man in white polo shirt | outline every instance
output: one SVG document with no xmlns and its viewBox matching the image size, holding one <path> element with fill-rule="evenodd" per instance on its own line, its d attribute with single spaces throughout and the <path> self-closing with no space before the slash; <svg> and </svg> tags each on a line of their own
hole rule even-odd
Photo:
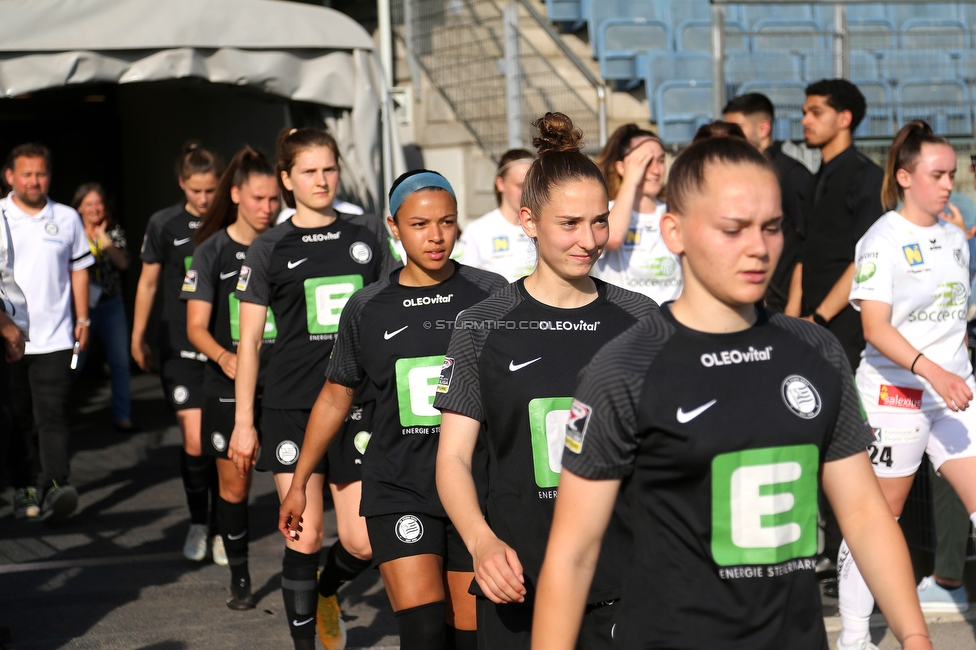
<svg viewBox="0 0 976 650">
<path fill-rule="evenodd" d="M 11 388 L 15 435 L 29 442 L 34 422 L 37 426 L 41 473 L 36 484 L 36 497 L 40 502 L 40 515 L 51 524 L 66 520 L 77 506 L 77 491 L 66 483 L 69 473 L 67 408 L 73 347 L 84 348 L 88 334 L 88 267 L 94 263 L 79 216 L 72 208 L 52 201 L 47 195 L 50 177 L 50 153 L 44 145 L 26 144 L 14 148 L 8 157 L 4 174 L 13 191 L 0 202 L 0 206 L 9 226 L 15 255 L 14 274 L 27 299 L 31 330 L 24 357 L 12 365 Z M 21 468 L 11 479 L 14 488 L 28 491 L 32 461 L 29 455 L 21 460 L 13 457 L 11 464 Z"/>
</svg>

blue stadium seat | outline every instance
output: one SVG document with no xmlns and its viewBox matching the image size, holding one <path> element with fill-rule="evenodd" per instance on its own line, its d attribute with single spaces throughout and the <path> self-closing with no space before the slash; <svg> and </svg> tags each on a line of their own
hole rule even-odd
<svg viewBox="0 0 976 650">
<path fill-rule="evenodd" d="M 900 39 L 900 46 L 915 49 L 954 49 L 968 47 L 969 43 L 968 27 L 962 20 L 949 20 L 929 18 L 916 18 L 905 21 L 901 26 Z"/>
<path fill-rule="evenodd" d="M 896 114 L 898 123 L 903 124 L 913 119 L 922 119 L 928 122 L 936 133 L 944 135 L 972 135 L 972 118 L 969 103 L 969 95 L 965 85 L 959 81 L 926 82 L 922 81 L 905 81 L 896 86 Z"/>
<path fill-rule="evenodd" d="M 769 5 L 763 4 L 761 5 L 747 5 L 743 7 L 743 22 L 754 30 L 759 22 L 770 20 L 776 20 L 792 22 L 798 22 L 812 21 L 822 28 L 823 22 L 820 9 L 810 4 L 799 4 Z"/>
<path fill-rule="evenodd" d="M 657 88 L 664 83 L 675 80 L 694 81 L 696 85 L 708 84 L 711 80 L 712 62 L 710 54 L 700 53 L 660 53 L 650 55 L 645 59 L 642 72 L 647 96 L 653 97 Z M 656 113 L 652 118 L 659 119 Z"/>
<path fill-rule="evenodd" d="M 725 67 L 726 83 L 730 86 L 730 90 L 738 95 L 737 87 L 745 83 L 759 81 L 792 81 L 799 82 L 802 78 L 802 61 L 800 56 L 787 51 L 768 51 L 760 53 L 730 53 L 726 56 Z"/>
<path fill-rule="evenodd" d="M 751 93 L 760 93 L 768 97 L 773 104 L 775 111 L 775 116 L 773 128 L 773 138 L 779 140 L 803 140 L 802 117 L 802 110 L 805 99 L 805 84 L 800 82 L 773 82 L 757 81 L 742 84 L 736 95 Z"/>
<path fill-rule="evenodd" d="M 712 24 L 710 20 L 686 20 L 678 25 L 675 32 L 676 50 L 686 52 L 711 52 L 711 30 Z M 726 20 L 725 26 L 725 52 L 744 52 L 750 50 L 750 38 L 744 25 Z"/>
<path fill-rule="evenodd" d="M 940 81 L 956 79 L 955 65 L 949 52 L 941 50 L 885 50 L 879 52 L 881 68 L 881 77 L 894 84 L 904 79 Z"/>
<path fill-rule="evenodd" d="M 582 5 L 581 0 L 545 0 L 548 19 L 553 22 L 575 22 L 579 21 L 583 18 Z"/>
<path fill-rule="evenodd" d="M 897 28 L 902 28 L 907 21 L 918 19 L 925 19 L 965 21 L 965 14 L 962 10 L 959 3 L 933 2 L 918 2 L 909 4 L 893 3 L 890 6 L 891 18 Z"/>
<path fill-rule="evenodd" d="M 654 115 L 658 116 L 658 132 L 664 142 L 674 144 L 690 142 L 699 126 L 712 121 L 712 96 L 711 83 L 699 83 L 691 81 L 676 81 L 663 82 L 654 92 Z"/>
<path fill-rule="evenodd" d="M 664 21 L 635 18 L 607 19 L 601 26 L 599 45 L 597 50 L 601 74 L 606 80 L 636 80 L 642 78 L 637 63 L 638 57 L 656 51 L 672 51 L 672 37 L 670 27 Z"/>
<path fill-rule="evenodd" d="M 878 2 L 877 4 L 851 4 L 846 8 L 848 29 L 851 49 L 884 49 L 897 47 L 897 31 L 891 15 L 890 6 Z"/>
<path fill-rule="evenodd" d="M 889 5 L 882 3 L 871 3 L 869 4 L 851 4 L 846 7 L 846 15 L 848 23 L 860 23 L 858 24 L 881 22 L 890 23 L 893 30 L 894 27 Z"/>
<path fill-rule="evenodd" d="M 835 67 L 836 55 L 831 52 L 812 52 L 804 54 L 803 61 L 803 77 L 805 81 L 811 82 L 826 78 L 833 78 L 837 76 Z M 880 79 L 879 70 L 878 56 L 872 52 L 861 50 L 853 50 L 850 54 L 850 78 L 876 80 Z"/>
<path fill-rule="evenodd" d="M 664 0 L 588 0 L 583 8 L 584 18 L 587 22 L 588 37 L 596 60 L 601 44 L 599 40 L 603 23 L 611 19 L 634 18 L 642 18 L 646 20 L 658 20 L 668 23 L 668 17 Z"/>
<path fill-rule="evenodd" d="M 893 137 L 895 133 L 892 108 L 893 103 L 891 87 L 888 83 L 875 79 L 860 79 L 852 75 L 852 81 L 860 90 L 866 99 L 867 109 L 865 117 L 855 131 L 855 137 Z"/>
<path fill-rule="evenodd" d="M 708 0 L 671 0 L 669 7 L 669 17 L 673 25 L 678 25 L 688 20 L 700 20 L 711 21 L 711 6 Z"/>
<path fill-rule="evenodd" d="M 971 85 L 976 83 L 976 49 L 966 49 L 952 52 L 952 55 L 956 61 L 958 77 Z"/>
<path fill-rule="evenodd" d="M 760 52 L 768 50 L 815 50 L 827 47 L 828 41 L 820 24 L 813 20 L 787 20 L 772 18 L 758 21 L 753 26 L 753 51 Z"/>
</svg>

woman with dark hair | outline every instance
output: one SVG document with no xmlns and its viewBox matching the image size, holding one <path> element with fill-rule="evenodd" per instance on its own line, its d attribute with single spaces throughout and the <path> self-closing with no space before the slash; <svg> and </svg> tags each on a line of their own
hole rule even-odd
<svg viewBox="0 0 976 650">
<path fill-rule="evenodd" d="M 606 345 L 581 373 L 566 434 L 562 476 L 535 608 L 533 649 L 573 649 L 591 581 L 603 538 L 620 490 L 629 504 L 634 537 L 614 640 L 618 648 L 824 650 L 827 640 L 816 573 L 818 488 L 823 488 L 898 640 L 909 650 L 931 648 L 917 598 L 906 544 L 873 474 L 865 447 L 874 437 L 862 413 L 844 350 L 830 333 L 815 325 L 758 307 L 782 249 L 782 209 L 777 176 L 772 163 L 744 139 L 721 137 L 694 143 L 676 158 L 669 179 L 669 205 L 661 223 L 666 245 L 681 258 L 685 282 L 681 296 Z"/>
<path fill-rule="evenodd" d="M 181 296 L 187 307 L 187 334 L 190 342 L 209 359 L 204 372 L 201 441 L 204 454 L 215 458 L 219 484 L 219 496 L 216 503 L 218 529 L 224 545 L 231 571 L 231 596 L 226 602 L 231 609 L 241 610 L 254 608 L 248 568 L 248 516 L 247 503 L 252 473 L 249 467 L 242 474 L 228 458 L 228 448 L 234 428 L 235 400 L 234 382 L 237 364 L 237 347 L 240 339 L 239 306 L 235 293 L 239 272 L 250 244 L 269 227 L 278 210 L 279 197 L 275 169 L 263 154 L 246 146 L 234 156 L 220 180 L 213 200 L 205 213 L 196 237 L 197 246 L 193 260 L 184 280 Z M 262 353 L 266 361 L 272 351 L 276 333 L 274 320 L 270 310 L 264 330 Z M 255 399 L 260 400 L 260 386 Z"/>
<path fill-rule="evenodd" d="M 875 435 L 868 448 L 873 468 L 892 513 L 899 517 L 916 474 L 926 453 L 934 469 L 946 478 L 976 522 L 976 446 L 972 442 L 976 424 L 975 412 L 969 409 L 976 388 L 966 344 L 967 306 L 970 291 L 969 252 L 964 232 L 940 218 L 954 185 L 956 154 L 947 140 L 934 135 L 927 123 L 912 120 L 899 131 L 889 151 L 882 189 L 882 202 L 889 211 L 871 226 L 856 246 L 856 271 L 849 301 L 860 313 L 867 344 L 856 373 L 856 383 Z M 843 542 L 838 557 L 839 595 L 843 629 L 839 649 L 874 647 L 865 641 L 875 596 L 883 596 L 873 584 L 869 590 L 859 570 L 865 560 Z M 952 590 L 928 576 L 918 587 L 921 600 L 967 601 L 963 587 Z"/>
<path fill-rule="evenodd" d="M 494 191 L 498 207 L 475 220 L 464 229 L 457 246 L 457 258 L 460 263 L 500 274 L 511 282 L 531 273 L 536 264 L 536 251 L 530 238 L 526 236 L 519 222 L 520 199 L 525 175 L 534 158 L 532 153 L 524 149 L 513 149 L 504 153 L 499 161 L 494 181 Z"/>
<path fill-rule="evenodd" d="M 617 129 L 597 157 L 612 199 L 610 203 L 609 236 L 605 252 L 595 268 L 595 275 L 606 281 L 643 294 L 662 304 L 680 295 L 682 285 L 680 262 L 662 243 L 659 222 L 666 206 L 659 198 L 664 189 L 666 173 L 666 156 L 663 143 L 657 135 L 629 123 Z"/>
<path fill-rule="evenodd" d="M 533 601 L 559 479 L 561 448 L 577 373 L 603 344 L 657 309 L 650 299 L 588 276 L 609 238 L 606 183 L 598 167 L 580 151 L 581 132 L 562 113 L 548 113 L 534 123 L 540 134 L 532 141 L 540 153 L 525 176 L 520 209 L 521 224 L 538 249 L 538 265 L 531 275 L 517 281 L 457 317 L 433 406 L 442 412 L 436 479 L 441 502 L 472 556 L 477 589 L 477 627 L 479 648 L 529 648 Z M 588 647 L 609 648 L 628 539 L 624 516 L 614 519 L 616 534 L 609 539 L 601 560 L 601 576 L 589 594 Z M 474 448 L 482 434 L 489 450 L 487 512 L 484 516 L 473 471 Z"/>
<path fill-rule="evenodd" d="M 133 432 L 131 416 L 128 328 L 122 294 L 123 288 L 120 272 L 128 269 L 128 255 L 125 232 L 113 219 L 107 207 L 107 198 L 103 187 L 97 183 L 85 183 L 78 188 L 70 204 L 80 215 L 95 264 L 89 268 L 89 317 L 91 321 L 90 332 L 101 340 L 110 369 L 112 396 L 112 411 L 116 429 L 120 433 Z M 87 357 L 87 347 L 79 359 L 77 371 L 81 370 Z"/>
<path fill-rule="evenodd" d="M 280 190 L 288 206 L 297 208 L 293 217 L 253 240 L 241 269 L 235 294 L 240 303 L 240 330 L 235 383 L 235 423 L 228 455 L 242 475 L 252 466 L 273 472 L 279 498 L 284 499 L 290 488 L 312 408 L 324 382 L 342 311 L 355 292 L 391 272 L 396 265 L 385 226 L 373 215 L 353 216 L 339 213 L 332 207 L 340 175 L 338 143 L 326 132 L 315 128 L 283 129 L 278 138 L 276 171 Z M 313 649 L 316 628 L 326 649 L 342 648 L 346 637 L 336 595 L 339 583 L 353 579 L 370 565 L 372 555 L 364 519 L 360 515 L 362 453 L 352 435 L 343 435 L 311 472 L 302 536 L 287 540 L 282 567 L 282 591 L 289 628 L 296 650 Z M 266 365 L 261 417 L 261 456 L 254 408 L 261 362 L 260 353 L 269 311 L 273 311 L 277 333 L 274 353 Z M 323 538 L 323 491 L 327 474 L 334 504 L 339 540 L 331 547 L 316 590 L 316 575 Z"/>
<path fill-rule="evenodd" d="M 374 560 L 378 566 L 400 629 L 400 647 L 404 650 L 432 650 L 445 647 L 444 624 L 447 613 L 455 614 L 449 621 L 462 650 L 476 648 L 473 598 L 466 591 L 472 580 L 470 556 L 445 515 L 433 481 L 440 415 L 431 405 L 451 330 L 443 324 L 452 324 L 459 313 L 508 284 L 502 276 L 462 265 L 449 259 L 457 237 L 457 204 L 452 186 L 437 172 L 418 170 L 401 175 L 390 189 L 390 227 L 406 253 L 406 266 L 353 295 L 344 310 L 326 381 L 313 409 L 292 486 L 280 509 L 279 528 L 287 538 L 298 537 L 300 517 L 305 505 L 305 481 L 338 432 L 351 405 L 355 388 L 365 381 L 377 396 L 376 421 L 363 467 L 363 504 Z M 469 610 L 469 621 L 459 620 L 464 610 Z"/>
<path fill-rule="evenodd" d="M 130 348 L 134 360 L 145 373 L 151 371 L 151 356 L 145 333 L 157 290 L 160 286 L 163 293 L 163 308 L 158 330 L 160 376 L 167 401 L 175 413 L 182 437 L 181 471 L 191 522 L 183 548 L 184 557 L 194 561 L 202 561 L 210 550 L 215 563 L 223 565 L 227 562 L 221 537 L 216 532 L 217 479 L 213 460 L 202 453 L 200 436 L 203 377 L 206 358 L 187 339 L 186 308 L 180 298 L 181 286 L 192 259 L 195 234 L 214 195 L 223 168 L 218 156 L 194 141 L 185 144 L 176 165 L 176 176 L 185 199 L 152 215 L 147 226 L 141 253 L 142 265 L 134 306 L 133 325 Z"/>
</svg>

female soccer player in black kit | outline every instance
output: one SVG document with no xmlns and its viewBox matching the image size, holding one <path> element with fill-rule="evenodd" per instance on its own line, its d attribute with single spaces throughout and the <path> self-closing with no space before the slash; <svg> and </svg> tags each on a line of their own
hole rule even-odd
<svg viewBox="0 0 976 650">
<path fill-rule="evenodd" d="M 240 337 L 239 304 L 235 292 L 240 267 L 253 240 L 268 229 L 278 211 L 279 195 L 274 167 L 263 154 L 247 147 L 237 153 L 220 179 L 214 199 L 204 215 L 203 223 L 196 236 L 198 245 L 184 281 L 181 297 L 187 304 L 187 335 L 192 344 L 210 359 L 204 371 L 201 442 L 204 455 L 216 458 L 219 482 L 219 497 L 216 504 L 219 533 L 223 539 L 232 576 L 228 608 L 239 610 L 254 608 L 248 568 L 248 519 L 247 500 L 251 482 L 251 469 L 241 474 L 227 456 L 235 415 L 234 385 L 237 363 L 237 348 Z M 269 310 L 261 352 L 267 362 L 276 336 L 273 318 Z"/>
<path fill-rule="evenodd" d="M 257 469 L 273 471 L 280 499 L 288 493 L 312 406 L 323 384 L 343 308 L 354 292 L 386 275 L 396 266 L 385 227 L 376 216 L 339 214 L 331 206 L 339 183 L 339 152 L 337 142 L 322 129 L 283 129 L 277 143 L 278 180 L 284 199 L 298 210 L 292 218 L 255 239 L 239 272 L 236 296 L 240 304 L 240 336 L 235 384 L 235 425 L 228 454 L 242 475 L 256 462 Z M 359 455 L 351 441 L 344 441 L 328 459 L 317 464 L 309 484 L 309 502 L 304 524 L 305 534 L 286 543 L 282 574 L 282 590 L 290 631 L 297 650 L 313 649 L 316 626 L 327 650 L 343 646 L 345 635 L 335 595 L 340 581 L 351 579 L 370 565 L 371 552 L 364 522 L 359 515 L 360 477 L 351 454 Z M 254 406 L 258 381 L 259 355 L 269 310 L 273 311 L 277 333 L 274 353 L 267 364 L 261 413 L 262 452 L 259 458 Z M 323 536 L 323 487 L 328 470 L 340 540 L 331 549 L 316 592 L 316 574 Z"/>
<path fill-rule="evenodd" d="M 159 325 L 160 374 L 166 398 L 176 414 L 182 437 L 181 472 L 191 520 L 183 551 L 187 559 L 201 561 L 206 555 L 214 521 L 216 498 L 216 475 L 212 458 L 202 455 L 200 430 L 205 358 L 187 339 L 186 308 L 180 299 L 182 282 L 191 262 L 195 246 L 194 239 L 204 214 L 213 198 L 223 168 L 216 155 L 191 141 L 185 144 L 175 170 L 186 200 L 156 213 L 149 220 L 141 251 L 142 267 L 135 299 L 130 353 L 144 373 L 151 370 L 150 348 L 145 341 L 145 333 L 157 288 L 163 290 L 163 310 Z M 215 562 L 226 564 L 222 538 L 216 534 L 211 545 Z"/>
<path fill-rule="evenodd" d="M 651 299 L 589 277 L 609 237 L 607 188 L 600 170 L 580 150 L 581 133 L 561 113 L 548 113 L 535 123 L 541 134 L 533 140 L 540 153 L 525 176 L 519 217 L 526 234 L 535 240 L 539 257 L 536 271 L 461 314 L 455 326 L 433 405 L 443 413 L 436 477 L 440 500 L 471 554 L 478 588 L 477 614 L 479 648 L 525 648 L 529 647 L 533 601 L 559 479 L 562 440 L 578 372 L 602 345 L 658 308 Z M 596 582 L 588 597 L 587 648 L 609 648 L 628 535 L 623 516 L 618 519 L 602 560 L 602 578 Z M 487 515 L 483 516 L 472 472 L 472 455 L 482 427 L 489 453 Z"/>
<path fill-rule="evenodd" d="M 343 312 L 338 337 L 327 373 L 328 378 L 313 411 L 292 487 L 281 508 L 279 527 L 288 538 L 296 533 L 305 502 L 304 483 L 342 425 L 357 386 L 365 380 L 377 398 L 376 421 L 364 461 L 362 514 L 366 517 L 371 546 L 399 626 L 402 650 L 434 650 L 445 647 L 446 596 L 451 602 L 453 628 L 471 628 L 454 636 L 462 648 L 475 648 L 472 619 L 466 627 L 457 614 L 467 608 L 473 620 L 473 600 L 466 592 L 472 577 L 470 556 L 448 520 L 436 492 L 434 477 L 440 414 L 432 405 L 456 315 L 507 285 L 503 276 L 462 265 L 449 259 L 457 239 L 457 203 L 451 185 L 438 173 L 420 169 L 400 176 L 391 188 L 389 225 L 406 252 L 406 266 L 354 295 Z M 445 569 L 461 577 L 447 580 L 458 587 L 454 593 L 445 593 Z"/>
<path fill-rule="evenodd" d="M 816 571 L 818 479 L 831 502 L 843 532 L 896 637 L 907 650 L 931 648 L 915 592 L 912 569 L 905 542 L 874 477 L 865 447 L 874 438 L 862 412 L 844 349 L 830 333 L 815 325 L 758 308 L 782 248 L 781 204 L 776 173 L 768 160 L 742 139 L 727 137 L 696 142 L 677 157 L 670 174 L 668 211 L 661 221 L 667 247 L 681 257 L 685 281 L 682 295 L 602 348 L 582 373 L 565 434 L 564 468 L 536 603 L 532 648 L 573 649 L 590 579 L 600 575 L 596 559 L 620 489 L 628 500 L 634 537 L 615 636 L 616 648 L 827 650 Z"/>
</svg>

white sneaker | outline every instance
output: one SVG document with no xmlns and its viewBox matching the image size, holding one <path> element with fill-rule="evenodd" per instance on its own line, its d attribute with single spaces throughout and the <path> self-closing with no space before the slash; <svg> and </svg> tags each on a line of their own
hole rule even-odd
<svg viewBox="0 0 976 650">
<path fill-rule="evenodd" d="M 202 561 L 206 556 L 208 541 L 208 527 L 203 524 L 191 524 L 187 534 L 183 549 L 183 553 L 186 558 L 193 561 Z"/>
<path fill-rule="evenodd" d="M 213 537 L 212 542 L 212 558 L 214 563 L 220 566 L 228 566 L 228 559 L 226 553 L 222 536 L 218 534 Z"/>
<path fill-rule="evenodd" d="M 836 650 L 879 650 L 877 646 L 872 643 L 869 639 L 859 639 L 852 644 L 843 644 L 839 637 L 836 646 Z"/>
</svg>

